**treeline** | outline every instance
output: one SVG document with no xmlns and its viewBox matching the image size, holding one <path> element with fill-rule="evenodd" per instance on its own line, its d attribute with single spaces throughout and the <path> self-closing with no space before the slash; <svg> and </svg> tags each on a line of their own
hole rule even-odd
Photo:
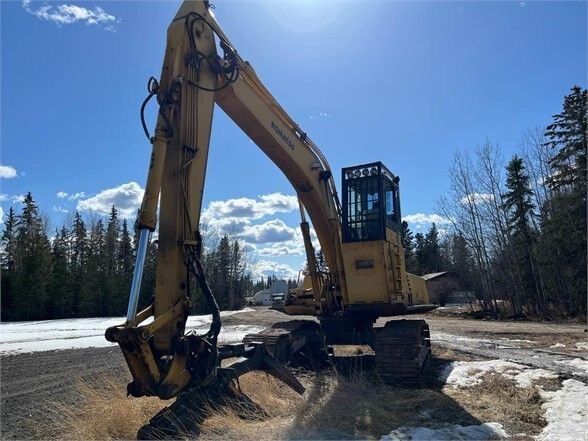
<svg viewBox="0 0 588 441">
<path fill-rule="evenodd" d="M 487 141 L 472 153 L 456 153 L 450 168 L 451 191 L 439 200 L 439 213 L 453 224 L 449 243 L 453 249 L 450 264 L 462 279 L 464 286 L 475 292 L 485 309 L 493 313 L 504 313 L 503 304 L 509 304 L 509 313 L 516 316 L 529 315 L 545 318 L 564 315 L 572 316 L 585 315 L 587 304 L 587 167 L 587 91 L 575 85 L 564 99 L 562 111 L 552 117 L 552 122 L 546 128 L 530 131 L 523 137 L 519 152 L 505 163 L 500 148 Z"/>
<path fill-rule="evenodd" d="M 107 316 L 125 316 L 134 267 L 138 231 L 124 219 L 120 219 L 116 208 L 112 207 L 110 214 L 106 219 L 94 218 L 87 223 L 77 211 L 71 223 L 55 230 L 53 237 L 49 238 L 47 221 L 42 216 L 32 195 L 28 193 L 24 199 L 20 212 L 10 208 L 5 219 L 1 240 L 2 251 L 1 270 L 1 320 L 35 320 L 80 317 Z M 252 279 L 248 258 L 237 240 L 232 241 L 226 236 L 213 244 L 209 244 L 202 258 L 209 284 L 216 296 L 221 309 L 236 309 L 243 305 L 245 296 L 265 287 L 269 281 L 262 280 L 256 283 Z M 149 244 L 141 290 L 140 305 L 145 306 L 151 302 L 155 287 L 155 274 L 157 254 L 157 240 Z M 196 283 L 191 283 L 194 288 L 192 294 L 195 306 L 194 313 L 207 313 L 207 308 L 197 290 Z"/>
<path fill-rule="evenodd" d="M 449 236 L 445 235 L 441 238 L 437 227 L 434 222 L 430 229 L 426 234 L 420 233 L 413 234 L 409 227 L 407 221 L 402 222 L 401 238 L 405 253 L 405 263 L 407 271 L 414 274 L 421 275 L 450 270 L 453 258 L 452 254 L 453 250 L 449 240 Z"/>
</svg>

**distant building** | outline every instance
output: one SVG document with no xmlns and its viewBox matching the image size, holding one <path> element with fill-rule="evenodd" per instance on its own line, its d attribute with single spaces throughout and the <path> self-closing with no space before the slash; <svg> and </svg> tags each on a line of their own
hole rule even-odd
<svg viewBox="0 0 588 441">
<path fill-rule="evenodd" d="M 279 299 L 283 299 L 288 291 L 288 285 L 286 281 L 282 280 L 277 280 L 272 282 L 272 284 L 269 288 L 259 291 L 250 297 L 246 297 L 245 300 L 248 305 L 252 305 L 254 306 L 259 305 L 268 306 L 273 304 L 274 300 Z"/>
<path fill-rule="evenodd" d="M 436 273 L 432 273 L 420 276 L 426 281 L 429 293 L 430 302 L 444 307 L 447 304 L 467 304 L 475 299 L 474 293 L 466 291 L 461 284 L 458 275 L 452 272 L 440 272 Z"/>
</svg>

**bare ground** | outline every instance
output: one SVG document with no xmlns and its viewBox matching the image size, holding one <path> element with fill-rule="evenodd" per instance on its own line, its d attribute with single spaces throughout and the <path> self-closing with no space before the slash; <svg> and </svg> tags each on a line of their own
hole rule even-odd
<svg viewBox="0 0 588 441">
<path fill-rule="evenodd" d="M 310 390 L 301 398 L 292 398 L 282 385 L 250 375 L 244 386 L 261 405 L 264 400 L 271 403 L 276 392 L 282 404 L 273 403 L 274 414 L 269 420 L 244 423 L 233 414 L 217 415 L 203 433 L 209 439 L 277 438 L 376 438 L 403 424 L 438 424 L 445 422 L 465 425 L 488 421 L 502 422 L 510 433 L 525 433 L 522 439 L 539 432 L 543 424 L 538 395 L 525 395 L 511 384 L 498 384 L 501 380 L 485 382 L 483 386 L 465 390 L 446 390 L 432 380 L 428 389 L 408 391 L 380 386 L 370 388 L 372 396 L 357 395 L 365 384 L 323 373 L 316 375 L 305 374 L 303 380 Z M 156 400 L 135 400 L 125 397 L 125 385 L 130 377 L 120 350 L 115 347 L 31 353 L 0 357 L 1 439 L 39 439 L 54 436 L 82 439 L 118 439 L 132 437 L 136 429 L 163 403 Z M 521 342 L 521 348 L 527 351 L 546 350 L 557 341 L 571 344 L 586 341 L 583 325 L 469 320 L 427 315 L 423 317 L 428 321 L 433 332 L 475 338 L 526 340 L 538 343 L 532 344 Z M 117 401 L 123 410 L 131 409 L 128 400 L 144 403 L 133 409 L 133 417 L 124 418 L 130 428 L 124 433 L 107 433 L 105 422 L 90 414 L 90 404 L 102 400 L 109 402 L 110 408 Z M 464 348 L 462 343 L 454 352 L 450 343 L 441 341 L 435 350 L 437 368 L 446 361 L 458 359 L 466 360 L 497 355 Z M 241 313 L 224 319 L 224 324 L 269 324 L 286 319 L 283 314 L 263 309 L 258 311 Z M 68 417 L 81 413 L 98 422 L 97 429 L 105 429 L 99 437 L 95 432 L 77 433 L 67 423 Z M 574 351 L 572 357 L 585 356 L 582 352 Z M 268 385 L 261 392 L 258 384 Z M 327 428 L 318 434 L 316 427 Z M 530 364 L 538 360 L 530 357 Z M 493 349 L 503 355 L 503 350 Z M 98 415 L 106 415 L 103 409 Z"/>
</svg>

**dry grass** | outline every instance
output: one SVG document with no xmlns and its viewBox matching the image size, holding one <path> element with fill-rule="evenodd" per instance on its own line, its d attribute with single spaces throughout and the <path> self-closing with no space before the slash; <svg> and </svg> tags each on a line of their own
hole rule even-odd
<svg viewBox="0 0 588 441">
<path fill-rule="evenodd" d="M 446 423 L 468 425 L 492 421 L 502 422 L 510 432 L 538 433 L 543 425 L 540 397 L 535 389 L 517 389 L 514 383 L 499 376 L 490 376 L 479 386 L 472 389 L 459 390 L 444 388 L 439 384 L 431 384 L 429 389 L 406 389 L 384 386 L 371 373 L 357 373 L 343 377 L 331 369 L 318 373 L 298 372 L 297 376 L 308 390 L 302 397 L 271 376 L 257 372 L 240 377 L 241 390 L 260 406 L 260 412 L 253 413 L 236 404 L 230 404 L 212 412 L 202 425 L 200 438 L 208 440 L 235 440 L 252 439 L 258 441 L 281 439 L 378 439 L 397 427 L 406 425 L 435 427 Z M 81 398 L 76 406 L 53 405 L 57 423 L 53 431 L 39 434 L 38 438 L 54 437 L 79 440 L 134 439 L 137 430 L 168 403 L 154 398 L 126 398 L 124 384 L 105 378 L 90 384 L 78 383 Z M 452 352 L 436 353 L 439 358 L 452 359 Z"/>
<path fill-rule="evenodd" d="M 137 399 L 126 396 L 126 384 L 106 376 L 98 378 L 92 383 L 86 383 L 78 380 L 76 385 L 80 398 L 75 404 L 53 403 L 48 404 L 47 411 L 53 415 L 53 427 L 39 427 L 35 438 L 40 439 L 55 438 L 73 440 L 109 440 L 136 439 L 136 434 L 139 427 L 147 422 L 151 417 L 165 406 L 167 402 L 154 398 Z"/>
<path fill-rule="evenodd" d="M 483 421 L 494 421 L 502 423 L 510 433 L 524 433 L 529 436 L 538 434 L 545 425 L 541 406 L 542 402 L 537 386 L 526 388 L 520 388 L 516 386 L 515 382 L 500 375 L 486 375 L 481 384 L 471 389 L 460 389 L 448 388 L 445 392 L 461 404 L 463 408 L 477 418 Z M 549 389 L 554 389 L 556 382 L 559 386 L 559 380 L 543 380 L 542 387 Z"/>
<path fill-rule="evenodd" d="M 254 439 L 259 441 L 281 439 L 376 439 L 401 425 L 416 424 L 430 418 L 429 414 L 435 414 L 437 419 L 466 424 L 474 424 L 475 420 L 461 411 L 460 406 L 440 391 L 427 389 L 405 389 L 386 387 L 368 376 L 358 374 L 347 377 L 340 376 L 333 371 L 327 371 L 319 374 L 297 373 L 308 390 L 302 397 L 274 378 L 262 373 L 250 373 L 240 379 L 241 390 L 261 406 L 263 411 L 256 415 L 249 414 L 243 415 L 243 408 L 237 405 L 229 405 L 212 413 L 202 426 L 201 439 L 230 440 Z M 109 379 L 99 379 L 92 385 L 79 383 L 79 390 L 83 398 L 76 406 L 55 405 L 56 424 L 50 433 L 39 434 L 38 438 L 56 437 L 79 440 L 97 439 L 101 440 L 134 439 L 138 428 L 145 423 L 167 403 L 151 398 L 134 399 L 125 397 L 124 386 Z M 421 415 L 426 408 L 427 416 Z"/>
</svg>

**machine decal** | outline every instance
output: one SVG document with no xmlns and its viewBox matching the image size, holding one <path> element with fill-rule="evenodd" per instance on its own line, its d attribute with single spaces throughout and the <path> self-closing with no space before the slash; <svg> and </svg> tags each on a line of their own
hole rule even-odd
<svg viewBox="0 0 588 441">
<path fill-rule="evenodd" d="M 374 268 L 374 261 L 371 259 L 366 259 L 364 260 L 356 260 L 355 263 L 355 268 L 358 269 L 365 269 Z"/>
<path fill-rule="evenodd" d="M 285 134 L 283 130 L 275 123 L 272 120 L 271 125 L 271 127 L 286 144 L 291 150 L 294 150 L 294 145 L 287 134 Z"/>
</svg>

